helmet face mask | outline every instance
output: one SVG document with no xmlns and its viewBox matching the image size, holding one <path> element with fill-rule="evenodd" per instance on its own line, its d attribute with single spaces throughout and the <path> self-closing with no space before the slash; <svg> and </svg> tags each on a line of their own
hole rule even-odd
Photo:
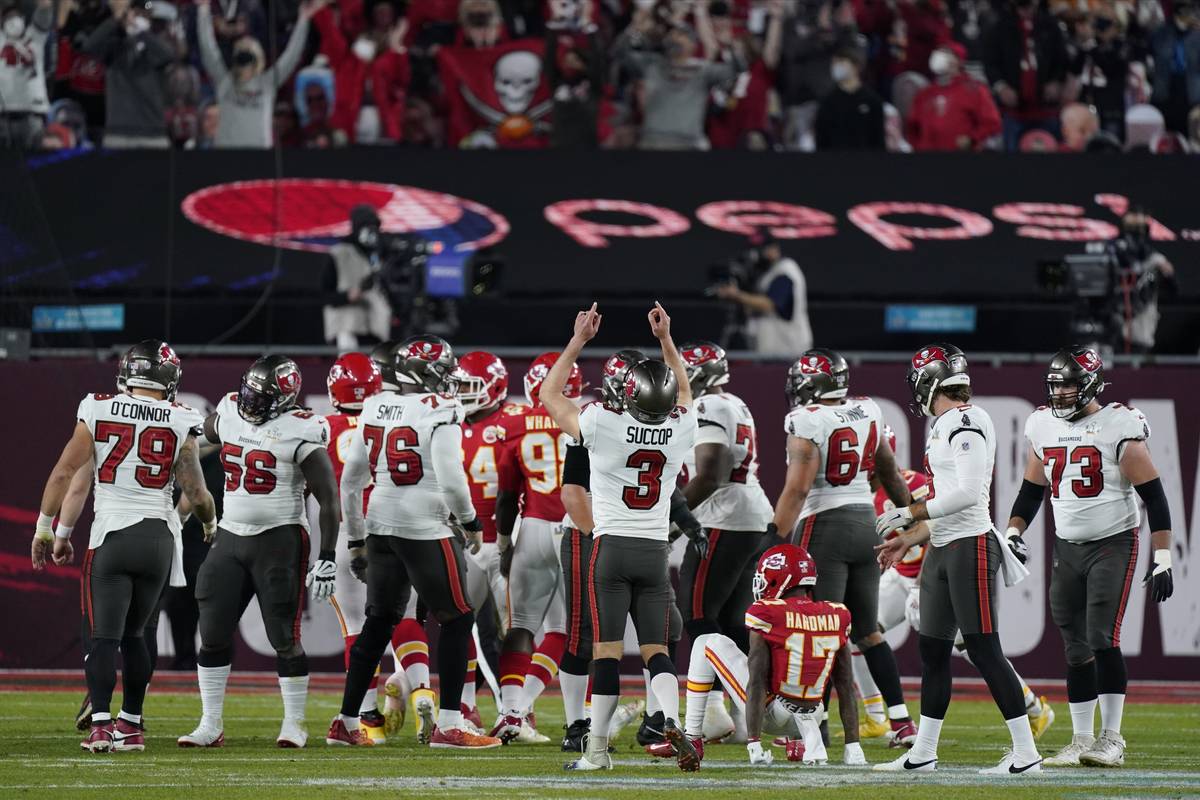
<svg viewBox="0 0 1200 800">
<path fill-rule="evenodd" d="M 785 386 L 785 393 L 790 407 L 795 408 L 821 400 L 845 398 L 848 392 L 849 380 L 849 371 L 848 364 L 843 357 L 833 351 L 822 348 L 814 348 L 802 354 L 789 368 Z"/>
<path fill-rule="evenodd" d="M 756 601 L 780 599 L 789 591 L 797 587 L 816 586 L 817 575 L 815 562 L 806 550 L 796 545 L 788 544 L 778 544 L 765 551 L 758 562 L 752 584 L 753 595 Z"/>
<path fill-rule="evenodd" d="M 540 389 L 550 370 L 560 357 L 558 352 L 548 352 L 540 355 L 531 364 L 524 377 L 524 385 L 527 402 L 531 406 L 536 406 L 540 404 Z M 581 371 L 578 364 L 573 364 L 563 389 L 563 396 L 576 401 L 580 400 L 585 387 Z"/>
<path fill-rule="evenodd" d="M 642 351 L 634 349 L 623 349 L 609 357 L 604 364 L 601 385 L 601 392 L 604 405 L 612 410 L 620 412 L 625 410 L 626 406 L 625 389 L 625 381 L 630 369 L 635 365 L 647 359 Z"/>
<path fill-rule="evenodd" d="M 299 368 L 290 358 L 272 355 L 260 358 L 244 373 L 238 394 L 238 414 L 251 425 L 260 426 L 296 407 L 302 382 Z"/>
<path fill-rule="evenodd" d="M 1053 416 L 1060 419 L 1074 420 L 1084 415 L 1087 408 L 1105 388 L 1103 377 L 1103 363 L 1099 355 L 1091 348 L 1072 346 L 1060 350 L 1051 360 L 1046 377 L 1047 403 Z"/>
<path fill-rule="evenodd" d="M 468 415 L 497 406 L 508 397 L 508 372 L 502 360 L 493 354 L 483 351 L 474 351 L 465 354 L 459 359 L 455 377 L 458 382 L 457 391 L 459 399 Z"/>
</svg>

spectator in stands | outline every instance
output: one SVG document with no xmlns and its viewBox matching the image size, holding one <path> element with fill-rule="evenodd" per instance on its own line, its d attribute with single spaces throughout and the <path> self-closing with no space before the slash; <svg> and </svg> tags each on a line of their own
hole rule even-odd
<svg viewBox="0 0 1200 800">
<path fill-rule="evenodd" d="M 178 49 L 173 39 L 152 32 L 150 0 L 108 0 L 112 16 L 99 25 L 84 42 L 82 51 L 105 62 L 106 119 L 103 145 L 107 148 L 165 148 L 169 146 L 165 128 L 164 72 L 178 57 Z"/>
<path fill-rule="evenodd" d="M 842 0 L 835 4 L 829 0 L 818 3 L 802 3 L 785 25 L 778 79 L 779 97 L 786 116 L 785 145 L 790 149 L 809 151 L 815 150 L 814 126 L 820 99 L 832 89 L 831 62 L 834 53 L 844 48 L 858 45 L 858 35 L 852 3 Z"/>
<path fill-rule="evenodd" d="M 1090 139 L 1100 130 L 1100 120 L 1094 109 L 1081 103 L 1072 103 L 1063 107 L 1061 114 L 1062 152 L 1086 152 Z"/>
<path fill-rule="evenodd" d="M 194 138 L 185 143 L 185 149 L 199 149 L 204 150 L 213 149 L 220 122 L 220 107 L 213 101 L 207 101 L 200 105 L 197 114 L 197 124 Z"/>
<path fill-rule="evenodd" d="M 1111 304 L 1115 349 L 1119 352 L 1149 353 L 1154 349 L 1157 327 L 1160 317 L 1158 302 L 1160 290 L 1173 295 L 1178 289 L 1174 265 L 1162 254 L 1153 248 L 1150 236 L 1150 217 L 1141 209 L 1132 209 L 1122 216 L 1122 236 L 1108 243 L 1108 250 L 1120 269 L 1119 280 L 1115 286 Z"/>
<path fill-rule="evenodd" d="M 1162 111 L 1168 128 L 1178 132 L 1186 132 L 1188 111 L 1200 103 L 1200 14 L 1193 0 L 1178 0 L 1174 3 L 1172 18 L 1159 26 L 1151 36 L 1150 45 L 1155 65 L 1153 80 L 1153 102 Z"/>
<path fill-rule="evenodd" d="M 407 23 L 401 21 L 380 43 L 377 28 L 362 32 L 352 43 L 348 43 L 334 18 L 333 8 L 326 6 L 315 14 L 313 22 L 320 34 L 322 52 L 328 59 L 335 80 L 334 107 L 329 126 L 341 133 L 350 142 L 355 141 L 355 135 L 364 106 L 374 108 L 375 95 L 368 90 L 377 57 L 393 43 L 399 42 L 401 49 Z M 372 20 L 377 23 L 395 17 L 394 10 L 390 3 L 380 2 L 372 10 Z"/>
<path fill-rule="evenodd" d="M 45 70 L 46 42 L 54 20 L 51 0 L 38 0 L 34 14 L 27 19 L 19 4 L 14 3 L 5 7 L 0 15 L 0 148 L 38 149 L 42 143 L 42 133 L 49 108 Z"/>
<path fill-rule="evenodd" d="M 197 112 L 200 94 L 200 80 L 198 71 L 189 64 L 174 64 L 168 70 L 166 98 L 166 124 L 168 136 L 173 146 L 182 147 L 189 141 L 195 138 L 198 117 Z"/>
<path fill-rule="evenodd" d="M 972 62 L 977 63 L 982 61 L 982 52 L 983 32 L 991 26 L 995 16 L 992 4 L 987 0 L 958 0 L 949 4 L 951 20 L 951 38 L 964 46 L 966 55 L 963 63 Z"/>
<path fill-rule="evenodd" d="M 329 0 L 303 0 L 298 20 L 285 49 L 268 71 L 263 50 L 257 39 L 245 35 L 236 41 L 232 58 L 233 68 L 228 70 L 215 38 L 210 0 L 198 0 L 197 21 L 201 61 L 213 84 L 216 97 L 222 109 L 216 147 L 267 148 L 272 145 L 272 118 L 277 91 L 289 80 L 302 55 L 311 17 Z"/>
<path fill-rule="evenodd" d="M 876 92 L 863 84 L 861 76 L 865 63 L 864 54 L 857 48 L 847 48 L 837 52 L 831 62 L 831 75 L 835 85 L 832 91 L 820 101 L 816 122 L 816 145 L 818 150 L 885 150 L 885 142 L 883 102 Z"/>
<path fill-rule="evenodd" d="M 930 56 L 929 70 L 934 76 L 934 82 L 920 91 L 914 98 L 910 108 L 906 129 L 908 141 L 916 151 L 977 150 L 1001 131 L 1000 115 L 991 94 L 987 88 L 963 72 L 964 47 L 956 43 L 950 43 L 935 50 Z"/>
<path fill-rule="evenodd" d="M 381 134 L 387 140 L 397 143 L 405 141 L 405 121 L 411 75 L 411 71 L 408 48 L 405 42 L 408 38 L 409 22 L 405 19 L 394 27 L 385 51 L 374 60 L 371 71 L 371 87 L 380 118 Z"/>
<path fill-rule="evenodd" d="M 552 146 L 567 149 L 593 149 L 598 146 L 600 107 L 603 97 L 607 65 L 604 51 L 598 36 L 597 27 L 590 17 L 591 6 L 589 2 L 551 2 L 552 19 L 546 24 L 544 69 L 553 102 L 551 140 Z"/>
<path fill-rule="evenodd" d="M 719 298 L 741 305 L 749 316 L 747 333 L 755 351 L 765 355 L 784 356 L 790 359 L 812 346 L 813 336 L 807 312 L 806 279 L 795 261 L 783 256 L 779 243 L 769 238 L 761 247 L 753 291 L 747 291 L 732 283 L 717 287 L 716 294 Z"/>
<path fill-rule="evenodd" d="M 1070 70 L 1073 79 L 1078 85 L 1077 100 L 1096 108 L 1102 128 L 1120 138 L 1124 137 L 1124 120 L 1126 109 L 1126 95 L 1130 65 L 1130 47 L 1124 37 L 1120 20 L 1110 5 L 1099 5 L 1090 17 L 1086 17 L 1077 24 L 1075 32 L 1075 49 Z"/>
<path fill-rule="evenodd" d="M 273 140 L 275 145 L 281 147 L 300 147 L 303 142 L 301 127 L 298 114 L 292 104 L 287 100 L 280 98 L 276 102 L 273 114 Z"/>
<path fill-rule="evenodd" d="M 1044 8 L 1039 8 L 1037 0 L 1010 0 L 984 38 L 984 67 L 988 82 L 1000 101 L 1005 148 L 1015 152 L 1022 134 L 1031 129 L 1042 129 L 1057 133 L 1058 111 L 1062 99 L 1068 64 L 1065 37 L 1057 20 Z"/>
<path fill-rule="evenodd" d="M 234 55 L 235 43 L 244 37 L 253 37 L 261 43 L 269 41 L 267 18 L 260 0 L 214 0 L 216 6 L 212 8 L 212 26 L 223 62 L 228 63 Z M 193 35 L 198 38 L 200 27 L 198 17 L 194 16 Z"/>
<path fill-rule="evenodd" d="M 710 6 L 709 16 L 712 20 L 716 46 L 727 53 L 722 59 L 743 70 L 737 77 L 729 91 L 716 90 L 713 94 L 713 107 L 707 123 L 708 136 L 713 149 L 742 147 L 755 148 L 771 126 L 769 111 L 772 90 L 781 53 L 786 9 L 784 0 L 769 0 L 766 6 L 765 34 L 761 39 L 748 31 L 738 34 L 730 15 L 731 11 L 724 0 L 718 0 Z M 724 10 L 723 16 L 716 12 Z"/>
<path fill-rule="evenodd" d="M 941 0 L 901 0 L 897 4 L 898 18 L 894 35 L 894 43 L 902 45 L 902 56 L 893 68 L 893 75 L 911 71 L 929 76 L 928 67 L 930 56 L 936 48 L 951 41 L 949 18 Z"/>
<path fill-rule="evenodd" d="M 109 8 L 100 0 L 62 0 L 58 3 L 57 46 L 57 63 L 54 78 L 53 94 L 55 98 L 74 100 L 84 113 L 89 140 L 100 141 L 105 117 L 105 70 L 103 61 L 84 52 L 83 47 L 87 38 L 110 15 Z"/>
<path fill-rule="evenodd" d="M 492 47 L 507 38 L 499 4 L 494 0 L 462 0 L 458 12 L 460 42 L 476 48 Z"/>
</svg>

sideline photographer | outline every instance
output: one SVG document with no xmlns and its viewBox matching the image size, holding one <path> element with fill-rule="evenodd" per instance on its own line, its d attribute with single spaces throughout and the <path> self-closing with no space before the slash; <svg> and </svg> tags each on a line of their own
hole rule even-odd
<svg viewBox="0 0 1200 800">
<path fill-rule="evenodd" d="M 1161 289 L 1173 293 L 1177 287 L 1174 267 L 1164 255 L 1151 247 L 1148 216 L 1139 209 L 1126 213 L 1122 219 L 1122 235 L 1107 244 L 1107 250 L 1118 271 L 1113 300 L 1113 331 L 1118 332 L 1114 346 L 1120 352 L 1148 353 L 1154 349 L 1156 330 L 1159 322 L 1158 297 Z"/>
<path fill-rule="evenodd" d="M 735 303 L 745 311 L 748 317 L 745 330 L 753 350 L 761 354 L 794 358 L 812 346 L 813 338 L 807 310 L 806 282 L 802 271 L 794 260 L 784 257 L 778 241 L 769 238 L 747 260 L 749 269 L 743 280 L 730 280 L 714 287 L 711 293 L 721 299 Z"/>
</svg>

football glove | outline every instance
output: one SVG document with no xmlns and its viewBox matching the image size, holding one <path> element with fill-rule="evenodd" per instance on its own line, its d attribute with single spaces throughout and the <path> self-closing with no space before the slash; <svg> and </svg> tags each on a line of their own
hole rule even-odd
<svg viewBox="0 0 1200 800">
<path fill-rule="evenodd" d="M 747 750 L 751 766 L 769 766 L 773 761 L 773 755 L 769 749 L 764 750 L 759 739 L 747 741 Z"/>
<path fill-rule="evenodd" d="M 709 541 L 706 533 L 702 526 L 696 525 L 694 528 L 690 527 L 683 530 L 683 535 L 688 538 L 690 547 L 694 548 L 698 556 L 701 561 L 705 560 L 708 554 L 709 545 Z"/>
<path fill-rule="evenodd" d="M 472 554 L 477 554 L 481 548 L 482 542 L 482 534 L 483 526 L 480 520 L 477 516 L 468 522 L 455 521 L 453 524 L 456 528 L 462 537 L 464 547 Z"/>
<path fill-rule="evenodd" d="M 876 522 L 877 533 L 884 538 L 896 531 L 907 527 L 915 521 L 911 510 L 907 507 L 898 507 L 879 515 Z"/>
<path fill-rule="evenodd" d="M 334 593 L 336 569 L 335 556 L 332 551 L 321 551 L 318 559 L 309 570 L 306 579 L 306 586 L 311 587 L 313 600 L 328 600 Z"/>
<path fill-rule="evenodd" d="M 217 517 L 214 515 L 213 519 L 207 523 L 202 522 L 203 534 L 204 543 L 211 543 L 215 537 L 217 531 L 218 525 Z"/>
<path fill-rule="evenodd" d="M 1149 585 L 1150 595 L 1154 602 L 1162 603 L 1173 595 L 1173 583 L 1171 559 L 1171 552 L 1167 549 L 1154 550 L 1153 557 L 1143 582 L 1143 586 Z"/>
<path fill-rule="evenodd" d="M 777 525 L 773 522 L 767 524 L 765 535 L 771 543 L 773 545 L 778 542 L 775 540 L 781 539 Z"/>
<path fill-rule="evenodd" d="M 1022 565 L 1026 564 L 1029 556 L 1029 548 L 1022 538 L 1020 531 L 1014 527 L 1009 527 L 1006 532 L 1005 536 L 1007 545 L 1012 553 Z"/>
<path fill-rule="evenodd" d="M 348 542 L 348 549 L 351 560 L 349 566 L 352 575 L 358 580 L 363 583 L 367 583 L 367 567 L 368 563 L 364 540 L 354 540 Z"/>
</svg>

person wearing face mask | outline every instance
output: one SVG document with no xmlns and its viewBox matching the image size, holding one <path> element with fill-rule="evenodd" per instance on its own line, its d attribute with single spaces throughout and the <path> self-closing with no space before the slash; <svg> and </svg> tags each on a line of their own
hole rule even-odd
<svg viewBox="0 0 1200 800">
<path fill-rule="evenodd" d="M 45 64 L 45 44 L 54 19 L 50 0 L 39 0 L 35 11 L 28 23 L 18 3 L 12 3 L 0 10 L 0 51 L 5 55 L 0 60 L 0 98 L 4 102 L 0 106 L 0 148 L 23 148 L 36 147 L 40 142 L 49 105 L 46 89 Z"/>
<path fill-rule="evenodd" d="M 209 0 L 197 0 L 197 30 L 201 61 L 214 87 L 214 92 L 221 108 L 220 123 L 215 144 L 220 148 L 269 148 L 272 144 L 273 111 L 278 90 L 287 82 L 302 56 L 311 19 L 329 0 L 304 0 L 300 7 L 299 16 L 285 49 L 268 70 L 261 45 L 252 36 L 243 36 L 234 42 L 231 68 L 227 67 L 220 51 L 214 31 L 213 15 Z"/>
<path fill-rule="evenodd" d="M 1150 234 L 1152 220 L 1148 214 L 1139 209 L 1133 209 L 1122 216 L 1122 235 L 1108 244 L 1108 252 L 1118 268 L 1118 279 L 1115 283 L 1112 301 L 1112 330 L 1114 334 L 1113 349 L 1119 353 L 1148 353 L 1153 351 L 1159 318 L 1158 299 L 1161 290 L 1172 294 L 1177 290 L 1176 273 L 1170 261 L 1152 246 Z"/>
<path fill-rule="evenodd" d="M 820 102 L 815 125 L 817 150 L 885 150 L 883 103 L 879 96 L 862 82 L 860 73 L 866 61 L 858 48 L 845 48 L 836 52 L 831 60 L 831 76 L 835 86 Z"/>
<path fill-rule="evenodd" d="M 380 249 L 381 221 L 374 208 L 368 205 L 359 205 L 350 210 L 350 235 L 330 248 L 328 261 L 322 277 L 322 288 L 329 301 L 323 310 L 325 338 L 327 342 L 336 344 L 341 352 L 358 349 L 361 337 L 371 337 L 378 342 L 389 338 L 392 319 L 392 309 L 381 287 L 380 272 L 382 264 Z"/>
<path fill-rule="evenodd" d="M 1150 37 L 1150 49 L 1154 59 L 1153 90 L 1152 101 L 1163 113 L 1168 129 L 1186 134 L 1189 109 L 1200 104 L 1200 10 L 1193 0 L 1180 0 L 1174 4 L 1172 17 L 1157 28 Z"/>
<path fill-rule="evenodd" d="M 1001 119 L 995 103 L 987 88 L 964 73 L 962 67 L 966 51 L 960 44 L 952 42 L 936 48 L 929 57 L 929 69 L 935 80 L 915 96 L 910 107 L 906 128 L 907 139 L 915 151 L 975 150 L 1001 131 Z"/>
<path fill-rule="evenodd" d="M 551 144 L 557 148 L 594 149 L 598 146 L 598 120 L 607 66 L 604 51 L 599 42 L 596 27 L 589 19 L 590 4 L 586 2 L 552 4 L 553 17 L 546 27 L 545 40 L 545 71 L 553 102 Z"/>
</svg>

